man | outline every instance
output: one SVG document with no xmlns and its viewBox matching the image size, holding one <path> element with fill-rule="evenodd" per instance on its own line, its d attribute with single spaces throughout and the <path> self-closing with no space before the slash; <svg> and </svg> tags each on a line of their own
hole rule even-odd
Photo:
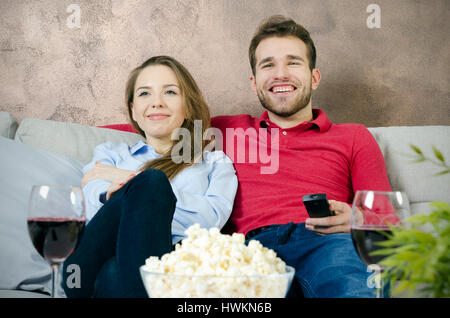
<svg viewBox="0 0 450 318">
<path fill-rule="evenodd" d="M 222 131 L 226 152 L 234 162 L 239 182 L 233 213 L 226 227 L 227 231 L 245 233 L 247 239 L 257 239 L 266 247 L 274 249 L 283 260 L 297 270 L 291 296 L 299 286 L 306 297 L 374 297 L 374 290 L 368 288 L 367 279 L 371 275 L 356 253 L 349 234 L 351 207 L 354 194 L 357 190 L 391 190 L 382 154 L 374 138 L 362 124 L 332 124 L 322 110 L 312 108 L 311 92 L 319 87 L 321 75 L 315 65 L 316 53 L 314 44 L 307 30 L 292 20 L 281 16 L 273 16 L 260 25 L 250 44 L 249 57 L 252 70 L 251 85 L 265 110 L 258 119 L 249 115 L 223 116 L 212 118 L 212 125 Z M 336 215 L 323 218 L 309 218 L 302 200 L 303 194 L 326 193 L 331 209 Z M 263 160 L 241 160 L 249 157 L 256 144 L 260 148 L 269 147 L 270 153 L 277 156 L 278 166 L 270 173 L 262 173 Z M 253 129 L 267 134 L 245 133 L 245 143 L 235 138 L 238 134 L 230 134 L 232 130 L 248 132 Z"/>
</svg>

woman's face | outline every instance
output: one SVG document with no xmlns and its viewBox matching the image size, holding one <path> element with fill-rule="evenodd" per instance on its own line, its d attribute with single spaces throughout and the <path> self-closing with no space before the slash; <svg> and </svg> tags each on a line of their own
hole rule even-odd
<svg viewBox="0 0 450 318">
<path fill-rule="evenodd" d="M 132 106 L 132 117 L 138 124 L 141 129 L 145 132 L 147 143 L 152 144 L 152 141 L 170 143 L 171 143 L 170 137 L 172 132 L 183 124 L 185 117 L 184 101 L 180 85 L 176 76 L 172 69 L 164 65 L 152 65 L 143 69 L 136 79 L 134 90 L 134 96 Z"/>
</svg>

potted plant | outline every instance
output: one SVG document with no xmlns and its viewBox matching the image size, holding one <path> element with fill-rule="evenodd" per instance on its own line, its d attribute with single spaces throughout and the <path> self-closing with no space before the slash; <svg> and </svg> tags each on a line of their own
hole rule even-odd
<svg viewBox="0 0 450 318">
<path fill-rule="evenodd" d="M 405 220 L 402 226 L 397 227 L 391 226 L 392 234 L 386 234 L 387 240 L 378 244 L 384 248 L 376 251 L 372 255 L 387 255 L 380 263 L 388 269 L 382 273 L 382 279 L 393 286 L 392 292 L 393 296 L 407 291 L 410 296 L 415 292 L 425 297 L 450 297 L 450 205 L 446 202 L 439 201 L 430 203 L 433 209 L 429 215 L 417 214 Z M 425 156 L 423 152 L 416 146 L 410 145 L 416 156 L 416 162 L 430 161 L 443 169 L 435 175 L 443 175 L 450 172 L 450 168 L 441 152 L 433 146 L 434 159 Z M 424 225 L 431 226 L 432 231 L 425 230 Z"/>
</svg>

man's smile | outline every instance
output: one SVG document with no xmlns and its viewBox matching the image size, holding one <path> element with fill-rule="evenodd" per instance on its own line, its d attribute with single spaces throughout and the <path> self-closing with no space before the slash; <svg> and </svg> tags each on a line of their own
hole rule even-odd
<svg viewBox="0 0 450 318">
<path fill-rule="evenodd" d="M 297 87 L 291 84 L 276 84 L 271 86 L 270 85 L 269 92 L 271 92 L 272 94 L 279 95 L 285 95 L 295 91 L 297 88 Z"/>
</svg>

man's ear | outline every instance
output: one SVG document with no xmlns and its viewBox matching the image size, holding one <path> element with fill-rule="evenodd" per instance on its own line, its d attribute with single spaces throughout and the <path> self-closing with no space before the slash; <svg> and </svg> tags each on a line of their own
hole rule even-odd
<svg viewBox="0 0 450 318">
<path fill-rule="evenodd" d="M 251 87 L 254 93 L 257 95 L 257 91 L 255 79 L 254 75 L 253 75 L 251 76 L 250 77 L 250 81 Z"/>
<path fill-rule="evenodd" d="M 318 88 L 321 78 L 321 74 L 319 70 L 320 69 L 314 68 L 312 71 L 312 89 L 315 90 Z"/>
</svg>

